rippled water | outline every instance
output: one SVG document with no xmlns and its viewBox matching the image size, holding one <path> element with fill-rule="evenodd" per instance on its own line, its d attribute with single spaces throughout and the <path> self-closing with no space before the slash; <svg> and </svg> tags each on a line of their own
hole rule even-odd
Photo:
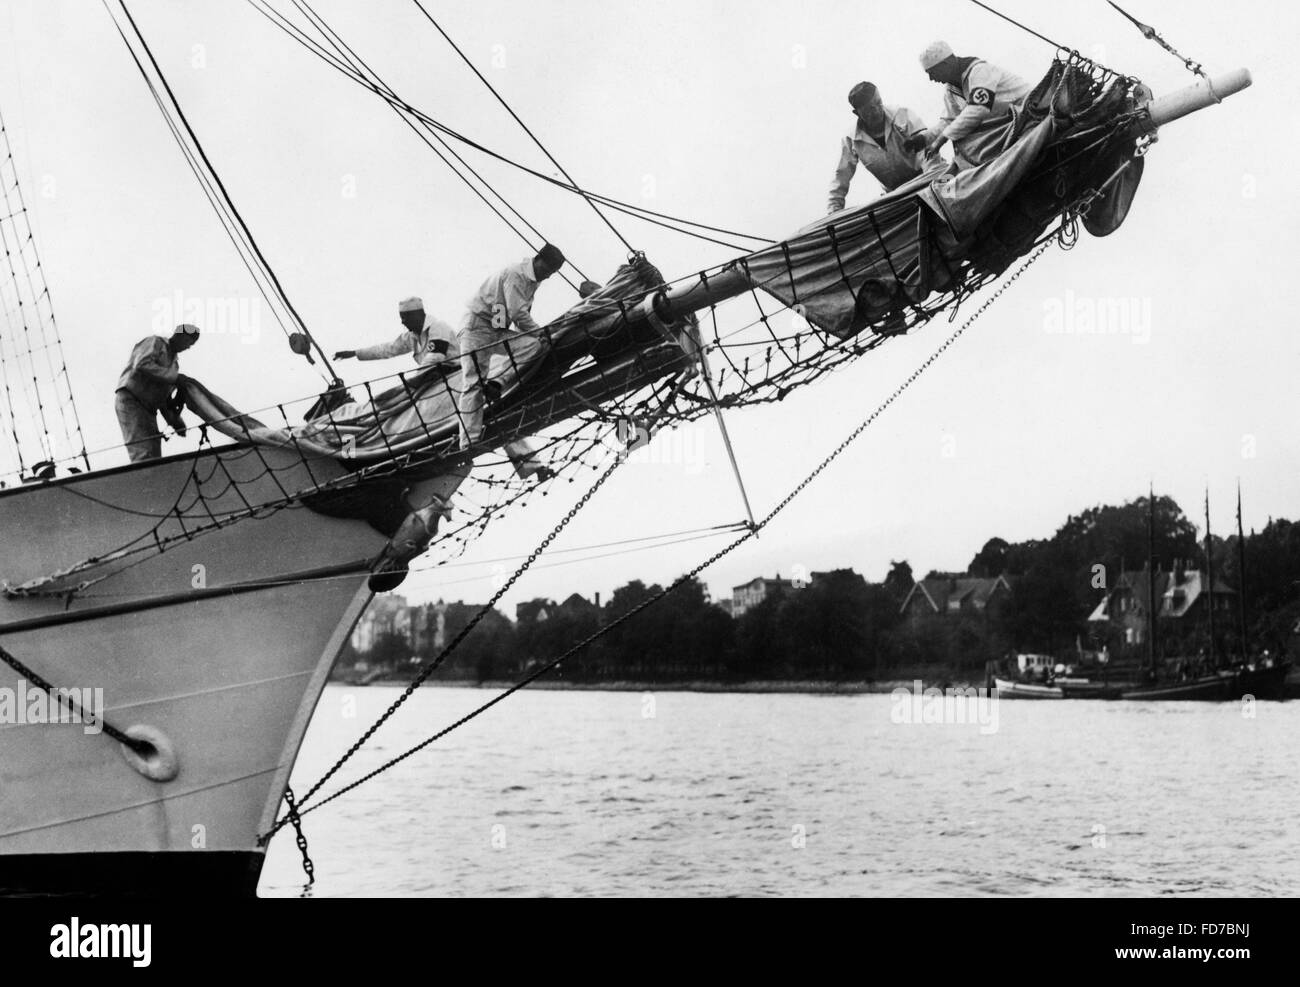
<svg viewBox="0 0 1300 987">
<path fill-rule="evenodd" d="M 891 696 L 524 691 L 361 788 L 305 819 L 320 896 L 504 895 L 1293 895 L 1300 892 L 1300 854 L 1294 826 L 1300 814 L 1294 743 L 1300 732 L 1300 703 L 1260 703 L 1252 720 L 1235 704 L 1001 701 L 994 733 L 972 724 L 893 723 Z M 292 781 L 300 795 L 399 693 L 390 687 L 328 687 L 312 724 Z M 353 779 L 492 696 L 483 690 L 435 688 L 419 691 L 342 774 Z M 259 891 L 263 895 L 297 895 L 303 877 L 290 830 L 273 842 Z"/>
</svg>

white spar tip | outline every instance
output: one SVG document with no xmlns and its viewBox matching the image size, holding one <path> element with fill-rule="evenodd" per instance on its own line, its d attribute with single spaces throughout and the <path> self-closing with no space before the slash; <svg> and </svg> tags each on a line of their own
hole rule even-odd
<svg viewBox="0 0 1300 987">
<path fill-rule="evenodd" d="M 1193 85 L 1155 99 L 1147 107 L 1152 128 L 1158 127 L 1221 101 L 1225 98 L 1250 86 L 1253 80 L 1248 69 L 1242 68 L 1214 77 L 1207 81 L 1203 78 Z"/>
</svg>

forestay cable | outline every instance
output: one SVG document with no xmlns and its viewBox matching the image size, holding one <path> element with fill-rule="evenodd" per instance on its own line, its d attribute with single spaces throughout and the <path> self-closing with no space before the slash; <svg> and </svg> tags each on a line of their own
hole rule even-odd
<svg viewBox="0 0 1300 987">
<path fill-rule="evenodd" d="M 590 195 L 582 191 L 569 173 L 543 144 L 533 131 L 529 128 L 508 103 L 435 19 L 429 13 L 420 0 L 413 0 L 416 6 L 498 101 L 544 154 L 574 188 L 579 190 L 586 202 L 622 243 L 629 252 L 634 252 L 634 248 L 601 210 Z"/>
<path fill-rule="evenodd" d="M 589 197 L 608 208 L 667 229 L 733 249 L 742 250 L 746 248 L 696 232 L 700 230 L 767 244 L 776 243 L 773 239 L 710 225 L 655 211 L 588 190 L 528 167 L 454 130 L 403 99 L 394 92 L 385 90 L 335 58 L 305 35 L 265 0 L 247 0 L 253 7 L 279 29 L 348 78 L 435 130 L 500 162 L 571 193 Z M 683 229 L 673 222 L 692 229 Z"/>
</svg>

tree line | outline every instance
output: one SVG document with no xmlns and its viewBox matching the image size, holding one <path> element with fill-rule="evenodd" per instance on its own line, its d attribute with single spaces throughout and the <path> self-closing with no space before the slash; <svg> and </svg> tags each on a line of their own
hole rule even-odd
<svg viewBox="0 0 1300 987">
<path fill-rule="evenodd" d="M 563 604 L 534 600 L 514 622 L 495 610 L 487 614 L 440 667 L 439 677 L 479 681 L 517 678 L 599 633 L 550 675 L 582 682 L 710 680 L 863 680 L 910 677 L 942 667 L 954 675 L 978 672 L 986 662 L 1017 651 L 1071 654 L 1078 645 L 1122 655 L 1125 643 L 1086 619 L 1122 572 L 1143 569 L 1151 546 L 1157 565 L 1167 571 L 1181 560 L 1190 568 L 1205 568 L 1205 546 L 1194 524 L 1171 497 L 1157 497 L 1153 504 L 1154 531 L 1149 535 L 1146 497 L 1118 506 L 1098 506 L 1069 517 L 1050 538 L 1014 543 L 991 537 L 972 558 L 963 577 L 1006 577 L 1011 589 L 986 610 L 912 618 L 901 609 L 915 581 L 908 561 L 894 562 L 882 583 L 872 583 L 849 568 L 819 574 L 804 587 L 776 591 L 736 619 L 710 599 L 706 585 L 692 578 L 640 613 L 628 614 L 663 589 L 636 579 L 617 589 L 602 607 L 574 597 Z M 1246 537 L 1244 582 L 1236 534 L 1210 540 L 1216 576 L 1236 589 L 1244 586 L 1249 607 L 1247 630 L 1255 649 L 1287 650 L 1300 619 L 1300 523 L 1271 519 L 1265 529 Z M 415 647 L 402 635 L 384 634 L 364 654 L 346 648 L 336 674 L 353 676 L 358 662 L 399 676 L 411 673 L 437 651 L 427 639 Z M 1160 630 L 1167 649 L 1205 647 L 1206 628 L 1200 622 Z M 445 611 L 444 635 L 450 641 L 480 608 L 455 604 Z M 1219 627 L 1215 645 L 1228 654 L 1241 647 L 1236 616 Z M 931 571 L 927 578 L 942 579 L 958 575 Z"/>
</svg>

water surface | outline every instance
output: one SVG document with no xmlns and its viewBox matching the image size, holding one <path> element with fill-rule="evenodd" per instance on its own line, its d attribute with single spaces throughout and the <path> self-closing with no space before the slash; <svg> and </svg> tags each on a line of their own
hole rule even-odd
<svg viewBox="0 0 1300 987">
<path fill-rule="evenodd" d="M 977 724 L 897 724 L 891 696 L 526 690 L 304 821 L 317 876 L 315 896 L 702 896 L 1293 895 L 1300 891 L 1300 858 L 1295 821 L 1300 815 L 1294 744 L 1300 729 L 1300 703 L 1259 703 L 1250 719 L 1238 704 L 1001 701 L 993 733 Z M 293 787 L 300 796 L 399 694 L 395 688 L 328 686 L 294 772 Z M 429 687 L 418 692 L 337 777 L 351 781 L 494 695 L 485 690 Z M 298 895 L 303 872 L 288 828 L 272 844 L 259 890 L 263 896 Z"/>
</svg>

